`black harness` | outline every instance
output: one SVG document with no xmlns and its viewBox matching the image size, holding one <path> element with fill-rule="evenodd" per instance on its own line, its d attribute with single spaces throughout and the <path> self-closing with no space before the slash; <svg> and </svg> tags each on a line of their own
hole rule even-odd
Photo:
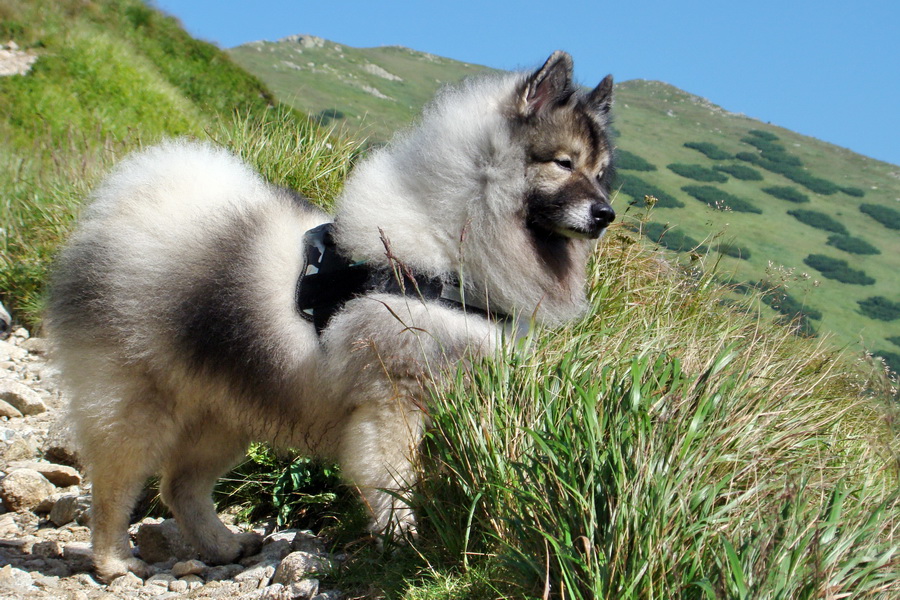
<svg viewBox="0 0 900 600">
<path fill-rule="evenodd" d="M 317 334 L 321 334 L 334 314 L 347 302 L 355 297 L 373 292 L 412 296 L 423 300 L 436 301 L 447 306 L 498 321 L 510 321 L 510 316 L 478 307 L 464 300 L 464 292 L 456 276 L 430 277 L 416 273 L 401 265 L 391 268 L 370 266 L 364 261 L 352 262 L 339 252 L 333 240 L 333 223 L 327 223 L 307 231 L 304 237 L 305 265 L 297 284 L 296 293 L 297 308 L 303 317 L 314 324 Z"/>
</svg>

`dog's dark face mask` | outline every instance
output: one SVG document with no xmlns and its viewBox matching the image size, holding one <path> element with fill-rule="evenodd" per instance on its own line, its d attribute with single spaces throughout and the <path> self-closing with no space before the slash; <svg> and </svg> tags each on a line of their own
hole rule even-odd
<svg viewBox="0 0 900 600">
<path fill-rule="evenodd" d="M 526 175 L 528 191 L 525 201 L 525 216 L 528 227 L 538 234 L 579 239 L 599 238 L 616 215 L 608 202 L 614 171 L 612 164 L 612 148 L 605 130 L 612 99 L 612 77 L 608 76 L 593 90 L 587 93 L 577 90 L 572 82 L 572 61 L 568 54 L 556 51 L 542 67 L 526 79 L 519 91 L 516 116 L 517 134 L 522 136 L 526 147 Z"/>
</svg>

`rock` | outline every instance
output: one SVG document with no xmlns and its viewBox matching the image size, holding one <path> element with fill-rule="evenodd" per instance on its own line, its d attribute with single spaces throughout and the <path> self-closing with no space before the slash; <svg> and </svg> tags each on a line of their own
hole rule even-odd
<svg viewBox="0 0 900 600">
<path fill-rule="evenodd" d="M 268 585 L 272 579 L 280 563 L 276 560 L 267 560 L 249 568 L 234 576 L 234 581 L 241 583 L 246 582 L 254 582 L 257 588 L 262 588 Z"/>
<path fill-rule="evenodd" d="M 290 595 L 289 597 L 295 600 L 299 599 L 308 600 L 318 594 L 319 582 L 317 579 L 306 579 L 292 584 L 287 588 Z"/>
<path fill-rule="evenodd" d="M 147 519 L 139 526 L 135 539 L 141 558 L 149 563 L 161 562 L 173 557 L 183 561 L 196 558 L 196 553 L 190 545 L 183 537 L 174 519 L 167 519 L 160 522 L 152 519 Z"/>
<path fill-rule="evenodd" d="M 338 590 L 327 590 L 318 593 L 310 599 L 313 600 L 341 600 L 344 598 L 344 594 Z"/>
<path fill-rule="evenodd" d="M 22 342 L 19 346 L 32 354 L 43 356 L 47 354 L 49 350 L 49 344 L 47 340 L 43 338 L 33 337 Z"/>
<path fill-rule="evenodd" d="M 174 565 L 171 570 L 174 577 L 179 578 L 189 575 L 200 575 L 209 568 L 207 565 L 201 561 L 194 559 L 179 562 Z"/>
<path fill-rule="evenodd" d="M 206 572 L 206 577 L 207 581 L 221 581 L 233 579 L 237 574 L 242 572 L 244 569 L 240 564 L 228 564 L 226 565 L 220 565 L 208 568 Z"/>
<path fill-rule="evenodd" d="M 69 466 L 61 465 L 48 462 L 34 461 L 13 461 L 9 463 L 9 469 L 24 468 L 37 471 L 57 487 L 67 487 L 81 484 L 82 479 L 78 471 Z"/>
<path fill-rule="evenodd" d="M 0 340 L 0 361 L 6 362 L 22 360 L 27 355 L 27 351 L 16 346 L 8 341 Z"/>
<path fill-rule="evenodd" d="M 68 563 L 72 570 L 78 572 L 87 572 L 92 570 L 93 566 L 92 553 L 90 543 L 86 542 L 70 542 L 63 547 L 63 557 Z"/>
<path fill-rule="evenodd" d="M 179 593 L 184 593 L 190 589 L 189 583 L 184 580 L 180 579 L 173 581 L 169 584 L 168 589 L 170 592 Z"/>
<path fill-rule="evenodd" d="M 117 577 L 110 582 L 108 586 L 109 589 L 135 589 L 143 587 L 144 583 L 140 578 L 133 573 L 129 572 L 124 575 Z"/>
<path fill-rule="evenodd" d="M 13 406 L 4 400 L 0 400 L 0 417 L 15 418 L 19 418 L 23 416 L 21 412 Z"/>
<path fill-rule="evenodd" d="M 30 460 L 34 458 L 37 452 L 37 446 L 30 438 L 22 437 L 15 437 L 9 444 L 3 452 L 3 461 Z"/>
<path fill-rule="evenodd" d="M 317 554 L 326 554 L 326 549 L 322 540 L 316 536 L 310 531 L 306 530 L 296 531 L 291 544 L 292 551 L 302 551 Z"/>
<path fill-rule="evenodd" d="M 10 404 L 20 411 L 24 415 L 32 415 L 45 412 L 47 408 L 37 393 L 21 383 L 15 381 L 5 380 L 0 380 L 0 399 Z"/>
<path fill-rule="evenodd" d="M 91 498 L 86 495 L 67 494 L 59 498 L 53 506 L 49 513 L 49 520 L 59 527 L 67 524 L 73 521 L 84 521 L 89 513 Z"/>
<path fill-rule="evenodd" d="M 0 591 L 7 592 L 16 592 L 25 593 L 34 589 L 32 579 L 28 572 L 13 567 L 8 564 L 0 569 Z"/>
<path fill-rule="evenodd" d="M 69 423 L 65 418 L 59 418 L 52 422 L 40 447 L 44 458 L 52 462 L 77 468 L 81 466 L 78 456 L 77 445 Z"/>
<path fill-rule="evenodd" d="M 168 591 L 170 583 L 171 583 L 177 580 L 172 574 L 166 573 L 160 573 L 150 576 L 144 583 L 145 588 L 153 586 L 160 587 Z"/>
<path fill-rule="evenodd" d="M 302 551 L 297 551 L 290 554 L 283 559 L 279 565 L 273 578 L 273 583 L 280 583 L 286 585 L 301 581 L 311 574 L 324 572 L 330 570 L 332 567 L 331 561 L 326 557 L 320 555 Z"/>
<path fill-rule="evenodd" d="M 62 549 L 57 541 L 53 540 L 45 541 L 34 543 L 30 552 L 34 555 L 41 556 L 47 558 L 57 558 L 62 556 Z"/>
<path fill-rule="evenodd" d="M 204 585 L 204 580 L 198 575 L 189 574 L 180 578 L 180 582 L 181 581 L 187 582 L 189 590 L 193 590 Z"/>
<path fill-rule="evenodd" d="M 14 469 L 0 483 L 0 496 L 6 508 L 13 511 L 30 510 L 37 506 L 42 501 L 53 493 L 56 487 L 42 475 L 32 469 Z"/>
</svg>

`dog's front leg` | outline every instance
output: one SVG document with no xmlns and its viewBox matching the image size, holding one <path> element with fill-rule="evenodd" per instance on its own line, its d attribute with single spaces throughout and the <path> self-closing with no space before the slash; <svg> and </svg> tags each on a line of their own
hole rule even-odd
<svg viewBox="0 0 900 600">
<path fill-rule="evenodd" d="M 375 394 L 369 396 L 353 411 L 348 420 L 343 438 L 340 461 L 345 475 L 359 490 L 373 518 L 370 528 L 373 533 L 386 533 L 390 538 L 415 534 L 415 517 L 406 499 L 408 490 L 415 482 L 414 456 L 424 432 L 425 415 L 418 405 L 417 396 L 421 394 L 421 382 L 410 379 L 403 381 L 392 381 L 389 386 L 376 385 Z"/>
</svg>

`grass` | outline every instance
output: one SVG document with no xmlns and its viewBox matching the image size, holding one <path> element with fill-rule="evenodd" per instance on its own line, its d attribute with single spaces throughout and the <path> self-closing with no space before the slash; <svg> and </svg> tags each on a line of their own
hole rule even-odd
<svg viewBox="0 0 900 600">
<path fill-rule="evenodd" d="M 796 338 L 788 331 L 724 307 L 724 290 L 709 278 L 678 275 L 659 266 L 657 254 L 633 240 L 605 245 L 592 272 L 594 309 L 586 320 L 557 337 L 543 336 L 532 351 L 478 366 L 436 397 L 426 471 L 440 474 L 427 480 L 415 500 L 426 519 L 428 535 L 439 537 L 443 549 L 471 565 L 497 560 L 517 590 L 513 597 L 606 598 L 811 598 L 823 596 L 886 597 L 899 591 L 896 436 L 873 400 L 873 383 L 884 375 L 863 364 L 849 365 L 825 343 Z"/>
</svg>

